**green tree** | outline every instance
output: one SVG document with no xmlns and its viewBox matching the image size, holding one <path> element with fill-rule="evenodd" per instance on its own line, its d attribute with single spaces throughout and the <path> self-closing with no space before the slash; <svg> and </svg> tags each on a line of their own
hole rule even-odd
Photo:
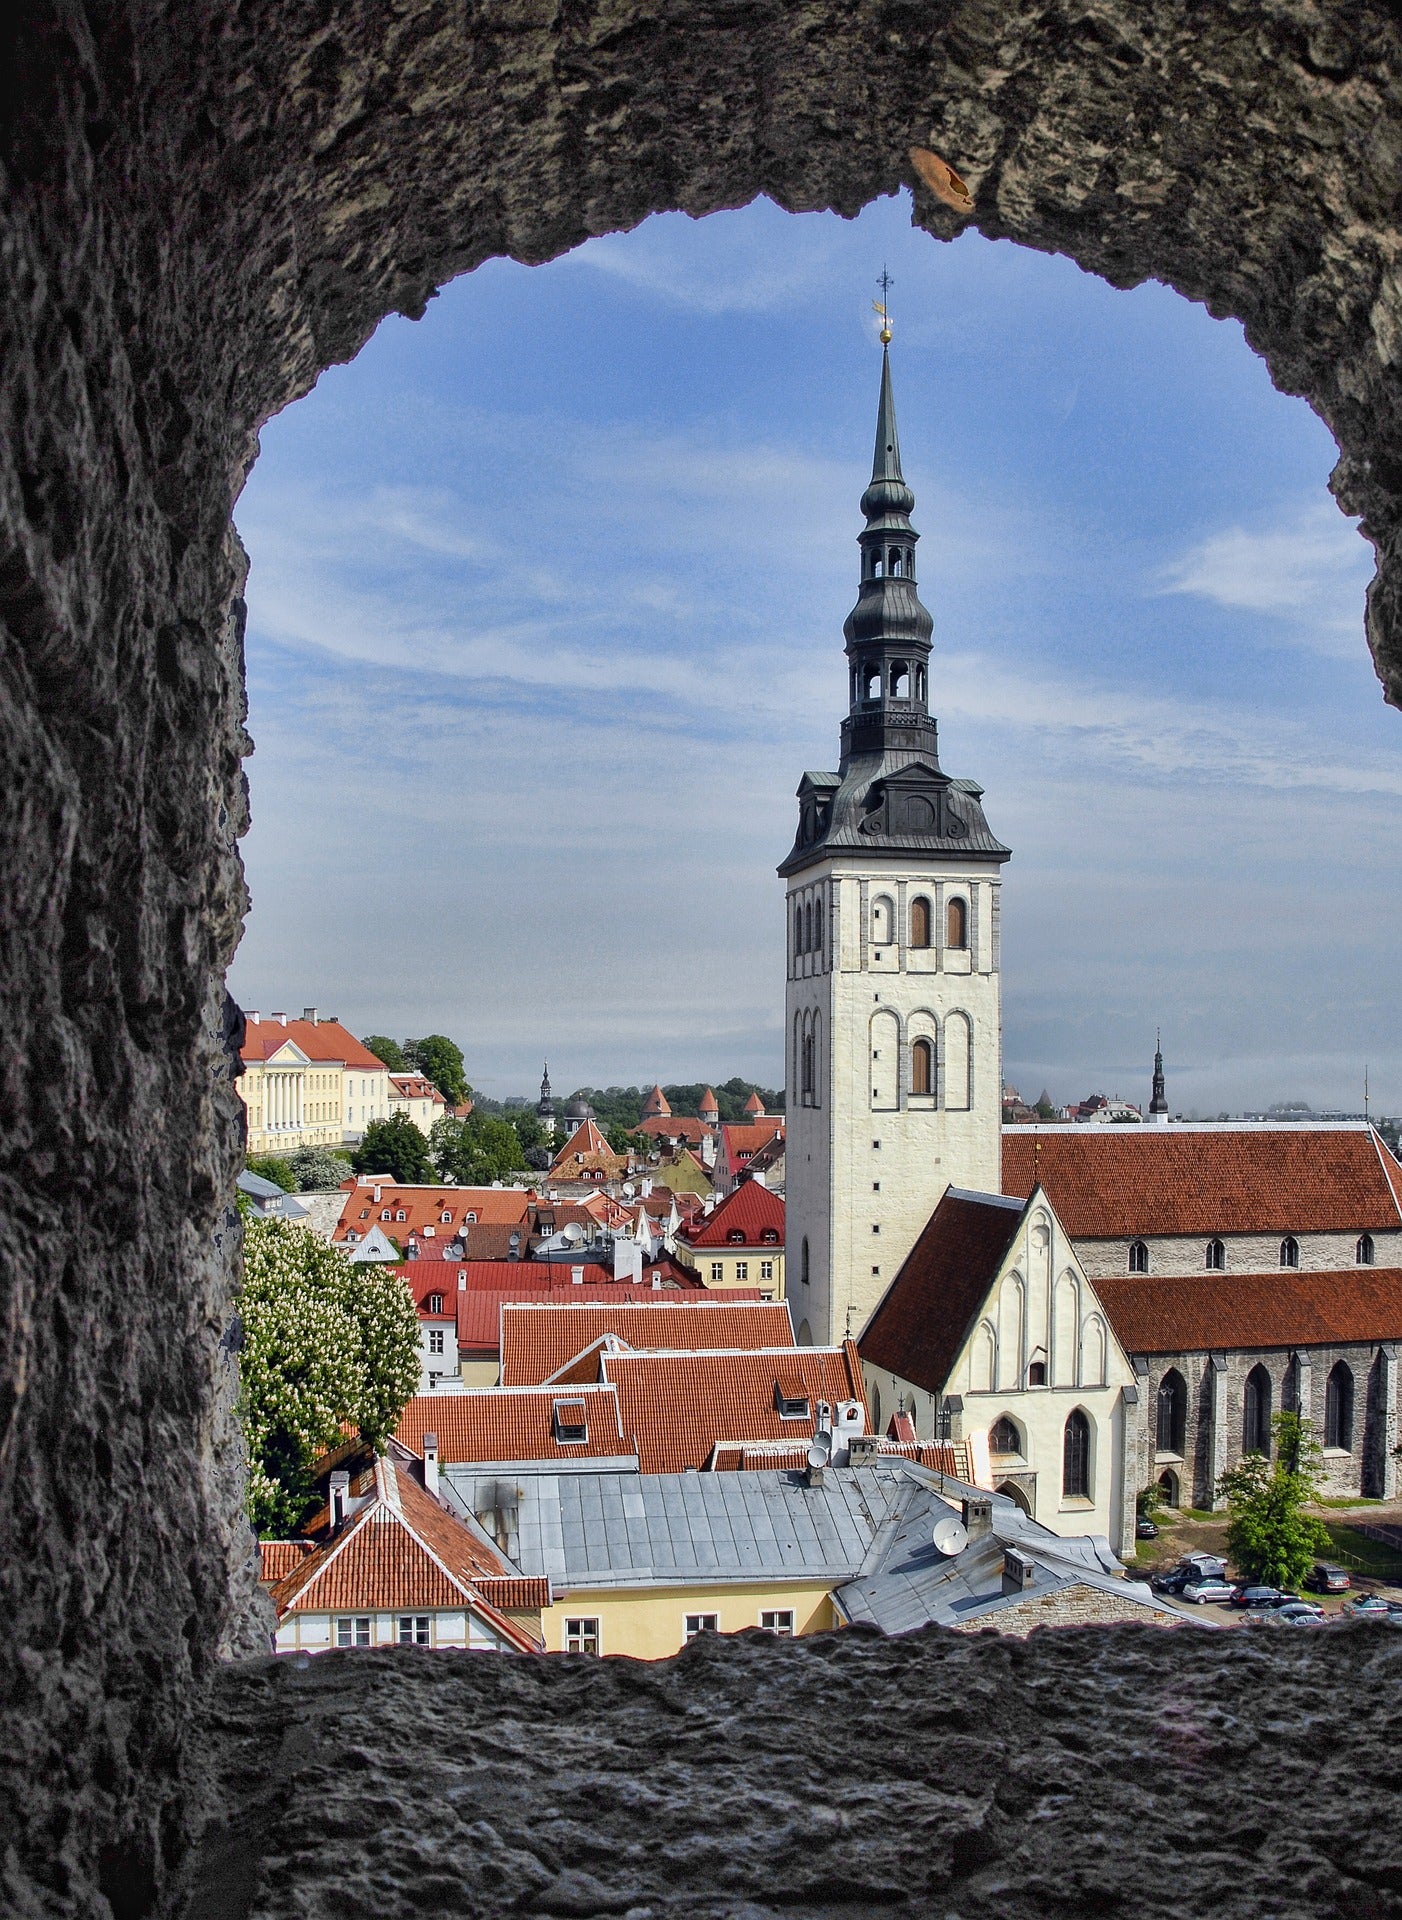
<svg viewBox="0 0 1402 1920">
<path fill-rule="evenodd" d="M 406 1040 L 403 1052 L 414 1069 L 432 1082 L 450 1106 L 458 1106 L 467 1100 L 470 1091 L 462 1052 L 452 1040 L 441 1034 L 433 1034 L 418 1040 Z"/>
<path fill-rule="evenodd" d="M 350 1164 L 346 1157 L 324 1148 L 304 1147 L 292 1152 L 286 1163 L 295 1179 L 296 1190 L 305 1192 L 332 1189 L 340 1186 L 350 1173 Z"/>
<path fill-rule="evenodd" d="M 638 1134 L 623 1126 L 613 1125 L 606 1130 L 606 1140 L 615 1153 L 626 1156 L 631 1153 L 646 1154 L 654 1151 L 654 1144 L 648 1136 Z"/>
<path fill-rule="evenodd" d="M 484 1185 L 528 1166 L 517 1129 L 507 1120 L 475 1113 L 464 1121 L 446 1115 L 435 1122 L 428 1142 L 432 1163 L 440 1177 L 462 1185 Z"/>
<path fill-rule="evenodd" d="M 352 1165 L 356 1173 L 383 1173 L 404 1184 L 430 1184 L 433 1173 L 427 1139 L 406 1113 L 399 1112 L 386 1119 L 372 1121 L 367 1127 L 359 1147 L 353 1155 Z"/>
<path fill-rule="evenodd" d="M 277 1185 L 285 1192 L 291 1193 L 297 1191 L 298 1181 L 287 1157 L 273 1155 L 247 1156 L 245 1165 L 248 1171 Z"/>
<path fill-rule="evenodd" d="M 393 1072 L 402 1072 L 408 1070 L 408 1064 L 404 1052 L 399 1043 L 387 1036 L 379 1035 L 369 1035 L 362 1042 L 365 1048 Z"/>
<path fill-rule="evenodd" d="M 245 1279 L 239 1301 L 244 1331 L 239 1405 L 250 1457 L 249 1513 L 261 1538 L 285 1537 L 303 1521 L 313 1503 L 310 1471 L 317 1457 L 338 1443 L 348 1425 L 377 1447 L 382 1446 L 420 1379 L 418 1318 L 410 1292 L 398 1275 L 364 1262 L 358 1265 L 299 1224 L 273 1219 L 245 1224 Z"/>
<path fill-rule="evenodd" d="M 1227 1545 L 1236 1566 L 1250 1580 L 1293 1590 L 1304 1579 L 1317 1555 L 1330 1551 L 1331 1543 L 1324 1525 L 1303 1510 L 1319 1496 L 1323 1457 L 1312 1423 L 1296 1414 L 1281 1412 L 1273 1418 L 1274 1459 L 1252 1452 L 1220 1477 L 1217 1491 L 1229 1510 Z"/>
</svg>

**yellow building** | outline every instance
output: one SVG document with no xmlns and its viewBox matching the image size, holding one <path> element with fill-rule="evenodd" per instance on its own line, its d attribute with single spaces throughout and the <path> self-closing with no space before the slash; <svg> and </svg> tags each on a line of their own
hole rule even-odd
<svg viewBox="0 0 1402 1920">
<path fill-rule="evenodd" d="M 804 1635 L 832 1628 L 836 1623 L 830 1599 L 833 1581 L 786 1584 L 771 1578 L 740 1584 L 703 1584 L 608 1590 L 591 1587 L 556 1595 L 554 1603 L 539 1616 L 546 1651 L 618 1654 L 641 1659 L 666 1659 L 702 1631 L 735 1632 L 759 1627 L 786 1636 Z"/>
<path fill-rule="evenodd" d="M 757 1178 L 744 1178 L 716 1208 L 678 1235 L 674 1248 L 679 1261 L 692 1269 L 707 1286 L 757 1288 L 762 1298 L 779 1300 L 785 1298 L 785 1203 Z"/>
<path fill-rule="evenodd" d="M 301 1019 L 247 1012 L 238 1089 L 246 1109 L 248 1150 L 251 1154 L 288 1153 L 302 1147 L 339 1147 L 359 1140 L 371 1120 L 388 1118 L 393 1108 L 390 1071 L 336 1020 L 320 1018 L 315 1008 L 305 1008 Z"/>
</svg>

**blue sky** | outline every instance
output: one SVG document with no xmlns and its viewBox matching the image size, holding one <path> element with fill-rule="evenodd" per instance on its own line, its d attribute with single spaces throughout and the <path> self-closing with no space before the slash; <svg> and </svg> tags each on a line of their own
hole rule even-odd
<svg viewBox="0 0 1402 1920">
<path fill-rule="evenodd" d="M 462 1043 L 473 1082 L 496 1094 L 530 1089 L 548 1052 L 556 1085 L 782 1074 L 783 910 L 775 866 L 790 844 L 801 770 L 834 765 L 845 689 L 841 626 L 856 594 L 858 499 L 868 472 L 880 358 L 870 303 L 883 262 L 893 275 L 894 373 L 906 474 L 917 495 L 922 595 L 936 620 L 930 684 L 946 770 L 982 781 L 990 824 L 1015 851 L 1004 884 L 1005 1072 L 1025 1093 L 1145 1095 L 1155 1024 L 1163 1025 L 1173 1104 L 1208 1112 L 1287 1097 L 1357 1107 L 1367 1062 L 1376 1106 L 1402 1108 L 1402 1055 L 1389 986 L 1402 933 L 1395 865 L 1402 725 L 1383 705 L 1361 631 L 1371 552 L 1326 493 L 1334 442 L 1303 402 L 1277 394 L 1240 332 L 1157 285 L 1119 293 L 1060 260 L 969 235 L 947 246 L 911 229 L 906 197 L 874 203 L 858 220 L 786 215 L 765 202 L 700 222 L 664 215 L 538 269 L 495 261 L 446 288 L 420 323 L 388 320 L 358 357 L 271 424 L 235 517 L 251 556 L 248 650 L 254 824 L 244 847 L 254 904 L 230 986 L 246 1007 L 321 1005 L 361 1031 L 447 1031 Z"/>
</svg>

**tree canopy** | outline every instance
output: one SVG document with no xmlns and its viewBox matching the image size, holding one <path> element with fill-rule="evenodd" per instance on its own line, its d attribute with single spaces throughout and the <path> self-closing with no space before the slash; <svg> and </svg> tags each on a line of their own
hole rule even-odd
<svg viewBox="0 0 1402 1920">
<path fill-rule="evenodd" d="M 297 1190 L 302 1192 L 333 1189 L 340 1186 L 351 1171 L 349 1159 L 326 1148 L 306 1146 L 295 1151 L 288 1158 L 286 1163 L 294 1177 Z"/>
<path fill-rule="evenodd" d="M 285 1537 L 303 1521 L 313 1503 L 310 1467 L 351 1428 L 381 1448 L 420 1380 L 418 1316 L 402 1278 L 371 1263 L 356 1264 L 301 1225 L 272 1218 L 245 1225 L 245 1277 L 239 1303 L 244 1327 L 239 1405 L 249 1452 L 249 1512 L 260 1538 Z"/>
<path fill-rule="evenodd" d="M 382 1035 L 371 1035 L 365 1037 L 362 1044 L 392 1072 L 408 1071 L 408 1062 L 399 1043 L 390 1037 Z"/>
<path fill-rule="evenodd" d="M 388 1118 L 369 1122 L 359 1147 L 353 1154 L 352 1165 L 356 1173 L 385 1173 L 402 1184 L 431 1184 L 434 1177 L 428 1142 L 419 1127 L 402 1111 Z"/>
<path fill-rule="evenodd" d="M 439 1177 L 463 1185 L 485 1185 L 528 1166 L 518 1130 L 504 1119 L 474 1114 L 464 1121 L 445 1115 L 435 1122 L 428 1140 L 429 1155 Z"/>
<path fill-rule="evenodd" d="M 1282 1412 L 1273 1417 L 1274 1459 L 1252 1452 L 1220 1477 L 1217 1494 L 1226 1501 L 1230 1517 L 1226 1542 L 1236 1566 L 1249 1580 L 1294 1590 L 1303 1580 L 1316 1557 L 1331 1550 L 1331 1541 L 1323 1524 L 1303 1511 L 1318 1496 L 1322 1474 L 1322 1452 L 1312 1423 L 1294 1413 Z"/>
<path fill-rule="evenodd" d="M 298 1186 L 297 1178 L 286 1157 L 274 1155 L 246 1156 L 245 1166 L 248 1172 L 267 1180 L 289 1193 L 296 1191 Z"/>
<path fill-rule="evenodd" d="M 463 1055 L 459 1047 L 448 1036 L 432 1034 L 421 1039 L 404 1041 L 403 1052 L 411 1067 L 432 1082 L 451 1107 L 465 1103 L 470 1092 Z"/>
</svg>

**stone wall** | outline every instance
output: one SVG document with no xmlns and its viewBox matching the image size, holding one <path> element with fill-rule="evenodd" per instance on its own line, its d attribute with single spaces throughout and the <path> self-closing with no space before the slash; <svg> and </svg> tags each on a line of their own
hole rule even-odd
<svg viewBox="0 0 1402 1920">
<path fill-rule="evenodd" d="M 1194 1277 L 1205 1274 L 1207 1241 L 1204 1236 L 1143 1236 L 1149 1255 L 1148 1272 L 1151 1277 Z M 1358 1232 L 1306 1233 L 1299 1235 L 1299 1272 L 1357 1270 Z M 1222 1235 L 1226 1273 L 1259 1274 L 1281 1270 L 1282 1233 Z M 1098 1240 L 1077 1239 L 1075 1250 L 1090 1280 L 1127 1274 L 1130 1239 Z M 1388 1268 L 1402 1266 L 1402 1232 L 1374 1232 L 1375 1267 Z"/>
<path fill-rule="evenodd" d="M 1333 486 L 1379 550 L 1367 628 L 1384 686 L 1402 699 L 1402 243 L 1402 42 L 1384 1 L 1024 0 L 711 5 L 428 0 L 355 8 L 335 0 L 23 0 L 6 20 L 0 90 L 0 834 L 0 1661 L 6 1826 L 0 1897 L 14 1913 L 145 1913 L 178 1867 L 191 1831 L 188 1749 L 198 1684 L 239 1628 L 253 1585 L 231 1422 L 237 1229 L 228 1204 L 241 1127 L 230 1079 L 239 1025 L 221 990 L 245 902 L 235 843 L 243 826 L 240 560 L 229 517 L 264 421 L 360 346 L 386 312 L 418 314 L 441 281 L 498 253 L 534 261 L 668 206 L 699 215 L 767 192 L 784 206 L 850 212 L 909 178 L 912 141 L 941 151 L 969 181 L 981 230 L 1068 255 L 1120 286 L 1154 276 L 1242 321 L 1281 389 L 1307 395 L 1343 447 Z M 968 221 L 920 189 L 916 217 L 941 238 Z M 793 1682 L 851 1690 L 840 1651 Z"/>
</svg>

